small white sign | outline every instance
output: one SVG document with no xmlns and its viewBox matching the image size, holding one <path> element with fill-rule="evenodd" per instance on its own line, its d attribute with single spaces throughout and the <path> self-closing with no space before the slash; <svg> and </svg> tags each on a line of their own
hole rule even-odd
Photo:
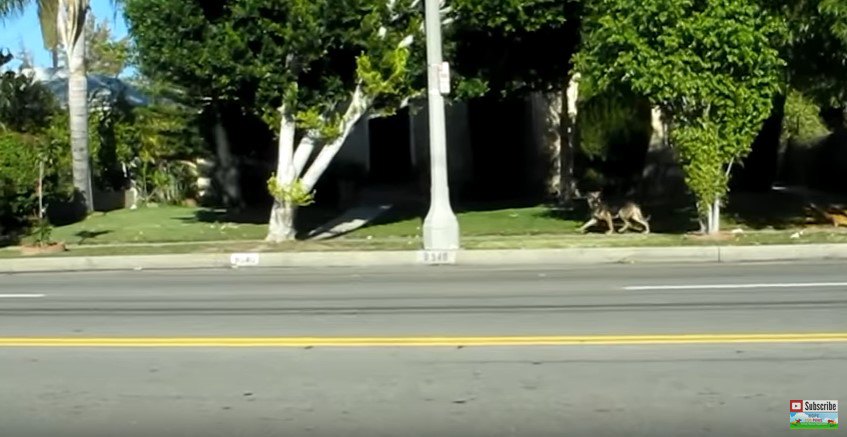
<svg viewBox="0 0 847 437">
<path fill-rule="evenodd" d="M 448 264 L 456 264 L 456 252 L 448 250 L 424 250 L 418 252 L 418 261 L 423 264 L 433 265 Z"/>
<path fill-rule="evenodd" d="M 439 89 L 442 95 L 449 95 L 451 91 L 450 74 L 450 66 L 448 62 L 443 62 L 439 68 Z"/>
<path fill-rule="evenodd" d="M 235 253 L 231 255 L 230 261 L 232 265 L 240 267 L 245 266 L 255 266 L 259 265 L 259 253 Z"/>
</svg>

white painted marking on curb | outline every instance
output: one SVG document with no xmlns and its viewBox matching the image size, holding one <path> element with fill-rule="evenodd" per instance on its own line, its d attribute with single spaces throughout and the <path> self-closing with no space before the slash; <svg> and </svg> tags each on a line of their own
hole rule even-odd
<svg viewBox="0 0 847 437">
<path fill-rule="evenodd" d="M 429 265 L 456 264 L 456 251 L 450 250 L 423 250 L 418 252 L 418 262 L 424 264 Z"/>
<path fill-rule="evenodd" d="M 0 298 L 41 298 L 46 296 L 43 294 L 0 294 Z"/>
<path fill-rule="evenodd" d="M 745 289 L 768 288 L 793 288 L 816 287 L 847 287 L 847 282 L 828 282 L 826 283 L 764 283 L 742 284 L 711 284 L 693 285 L 635 286 L 630 286 L 624 287 L 625 290 L 630 291 L 663 290 L 690 290 L 713 289 Z"/>
<path fill-rule="evenodd" d="M 230 260 L 231 265 L 236 266 L 255 266 L 259 265 L 259 253 L 235 253 L 231 255 Z"/>
</svg>

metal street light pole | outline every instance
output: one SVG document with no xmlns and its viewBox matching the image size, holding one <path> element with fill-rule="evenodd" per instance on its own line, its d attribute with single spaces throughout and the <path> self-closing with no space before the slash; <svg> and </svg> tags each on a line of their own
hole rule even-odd
<svg viewBox="0 0 847 437">
<path fill-rule="evenodd" d="M 442 83 L 447 72 L 442 70 L 442 50 L 440 0 L 425 0 L 425 24 L 428 70 L 428 105 L 431 179 L 430 208 L 423 225 L 424 250 L 458 250 L 460 235 L 458 221 L 451 207 L 448 182 L 444 100 L 442 94 L 449 86 L 449 78 L 445 79 L 447 83 Z"/>
</svg>

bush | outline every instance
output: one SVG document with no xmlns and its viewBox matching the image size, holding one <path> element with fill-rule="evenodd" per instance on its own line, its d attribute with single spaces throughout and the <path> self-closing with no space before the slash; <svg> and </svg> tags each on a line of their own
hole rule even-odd
<svg viewBox="0 0 847 437">
<path fill-rule="evenodd" d="M 58 105 L 52 93 L 43 85 L 24 75 L 11 72 L 0 74 L 0 224 L 3 233 L 21 230 L 30 225 L 30 219 L 38 214 L 37 190 L 39 174 L 39 163 L 44 162 L 43 194 L 46 200 L 58 200 L 71 192 L 72 185 L 70 147 L 68 143 L 68 130 L 61 128 L 62 117 L 57 117 Z"/>
<path fill-rule="evenodd" d="M 134 109 L 132 116 L 132 122 L 121 134 L 122 140 L 136 145 L 130 167 L 133 173 L 133 178 L 143 198 L 150 201 L 176 204 L 197 196 L 197 179 L 198 175 L 194 160 L 204 155 L 203 143 L 196 125 L 197 119 L 196 115 L 183 108 L 172 105 L 159 105 L 151 107 Z"/>
<path fill-rule="evenodd" d="M 785 113 L 781 138 L 782 144 L 790 144 L 806 145 L 829 134 L 830 132 L 821 116 L 821 108 L 813 101 L 797 90 L 791 89 L 786 96 L 785 109 Z"/>
<path fill-rule="evenodd" d="M 119 106 L 103 110 L 92 110 L 89 117 L 89 149 L 92 161 L 92 182 L 99 190 L 118 191 L 128 188 L 133 180 L 144 201 L 178 204 L 197 195 L 196 172 L 191 161 L 201 154 L 202 142 L 193 124 L 193 115 L 184 109 L 160 105 L 146 108 L 132 108 Z M 67 114 L 58 115 L 49 136 L 58 149 L 70 150 L 68 119 Z"/>
<path fill-rule="evenodd" d="M 590 84 L 586 83 L 587 98 L 579 102 L 578 121 L 578 154 L 576 158 L 579 162 L 577 175 L 584 185 L 613 192 L 619 190 L 625 191 L 632 187 L 641 174 L 651 133 L 649 104 L 643 99 L 619 93 L 610 93 L 594 94 L 590 88 Z"/>
<path fill-rule="evenodd" d="M 4 228 L 22 226 L 26 221 L 26 217 L 33 213 L 33 207 L 37 201 L 34 197 L 38 181 L 38 165 L 39 159 L 37 147 L 37 139 L 28 135 L 11 132 L 0 132 L 0 218 L 2 218 Z"/>
<path fill-rule="evenodd" d="M 43 161 L 44 169 L 42 190 L 46 208 L 52 202 L 68 201 L 73 193 L 70 150 L 61 143 L 53 140 L 50 129 L 40 136 L 10 132 L 0 132 L 0 218 L 5 228 L 17 228 L 29 225 L 29 219 L 38 215 L 38 204 L 37 193 L 39 173 L 39 163 Z"/>
</svg>

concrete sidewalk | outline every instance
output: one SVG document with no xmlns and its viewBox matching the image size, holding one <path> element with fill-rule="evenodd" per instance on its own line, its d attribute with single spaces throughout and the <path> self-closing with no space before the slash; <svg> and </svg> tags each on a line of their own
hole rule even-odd
<svg viewBox="0 0 847 437">
<path fill-rule="evenodd" d="M 847 244 L 797 244 L 792 245 L 656 247 L 622 248 L 593 248 L 514 250 L 462 250 L 454 252 L 395 251 L 289 252 L 221 254 L 199 254 L 26 258 L 0 259 L 0 273 L 118 270 L 289 267 L 397 266 L 432 265 L 577 265 L 623 263 L 720 263 L 770 261 L 847 259 Z"/>
</svg>

